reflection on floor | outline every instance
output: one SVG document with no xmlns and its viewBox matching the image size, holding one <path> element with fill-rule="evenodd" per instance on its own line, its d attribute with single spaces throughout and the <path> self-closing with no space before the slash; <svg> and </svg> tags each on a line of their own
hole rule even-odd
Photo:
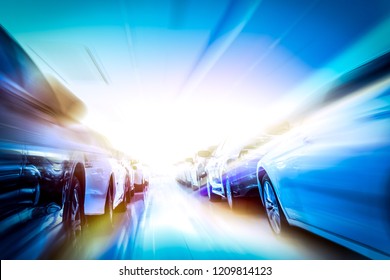
<svg viewBox="0 0 390 280">
<path fill-rule="evenodd" d="M 280 259 L 360 259 L 364 257 L 333 243 L 298 229 L 294 229 L 288 237 L 277 237 L 272 233 L 259 200 L 245 200 L 237 211 L 232 212 L 225 201 L 211 203 L 203 193 L 178 184 L 174 179 L 168 176 L 153 177 L 146 193 L 136 193 L 127 207 L 127 211 L 120 213 L 115 212 L 113 229 L 103 228 L 100 217 L 88 217 L 88 227 L 84 235 L 82 243 L 77 250 L 64 246 L 64 241 L 60 237 L 62 232 L 58 217 L 52 219 L 54 226 L 42 232 L 37 233 L 21 250 L 5 258 L 44 259 L 92 259 L 185 260 L 189 259 L 206 260 L 250 259 L 254 260 L 265 259 L 275 260 Z M 17 240 L 18 236 L 14 235 L 12 239 Z"/>
<path fill-rule="evenodd" d="M 154 259 L 163 260 L 176 259 L 180 260 L 193 259 L 203 260 L 254 259 L 358 259 L 363 257 L 328 241 L 301 230 L 295 230 L 291 236 L 283 238 L 275 237 L 268 224 L 259 200 L 246 200 L 238 211 L 232 212 L 225 201 L 214 203 L 209 202 L 207 198 L 199 192 L 180 185 L 170 177 L 158 177 L 153 179 L 146 194 L 136 193 L 129 205 L 126 213 L 115 213 L 115 222 L 114 229 L 110 232 L 100 229 L 99 222 L 90 227 L 82 254 L 71 257 L 86 259 Z"/>
</svg>

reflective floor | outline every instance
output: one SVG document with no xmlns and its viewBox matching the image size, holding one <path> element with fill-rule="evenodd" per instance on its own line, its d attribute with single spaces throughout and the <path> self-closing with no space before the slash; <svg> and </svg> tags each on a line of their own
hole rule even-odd
<svg viewBox="0 0 390 280">
<path fill-rule="evenodd" d="M 100 228 L 97 220 L 89 229 L 84 246 L 79 254 L 59 254 L 58 258 L 107 259 L 207 259 L 339 259 L 360 259 L 364 257 L 304 231 L 294 229 L 288 237 L 280 238 L 275 237 L 271 231 L 259 201 L 244 201 L 239 209 L 233 213 L 229 208 L 226 201 L 212 203 L 199 191 L 195 191 L 179 184 L 173 179 L 169 177 L 160 177 L 153 179 L 146 194 L 136 193 L 128 207 L 126 213 L 115 213 L 115 223 L 114 228 L 111 232 Z"/>
<path fill-rule="evenodd" d="M 135 193 L 125 212 L 114 212 L 114 225 L 112 229 L 103 228 L 100 217 L 88 217 L 88 228 L 85 233 L 83 243 L 73 248 L 64 245 L 61 223 L 57 223 L 58 215 L 51 215 L 51 223 L 46 223 L 46 228 L 42 228 L 31 237 L 19 250 L 15 250 L 4 258 L 16 258 L 29 259 L 34 258 L 53 259 L 107 259 L 168 260 L 175 259 L 182 260 L 195 259 L 200 260 L 257 259 L 284 260 L 297 259 L 301 260 L 310 259 L 364 259 L 364 257 L 340 246 L 302 230 L 294 228 L 288 236 L 276 237 L 272 232 L 269 226 L 259 200 L 244 200 L 237 211 L 232 212 L 225 201 L 210 203 L 202 191 L 195 191 L 179 184 L 170 176 L 153 177 L 146 193 Z M 26 234 L 14 234 L 13 239 L 18 240 Z"/>
</svg>

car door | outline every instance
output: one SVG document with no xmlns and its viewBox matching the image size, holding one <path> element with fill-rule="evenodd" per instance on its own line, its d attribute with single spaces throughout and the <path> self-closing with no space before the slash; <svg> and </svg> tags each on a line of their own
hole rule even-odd
<svg viewBox="0 0 390 280">
<path fill-rule="evenodd" d="M 389 178 L 390 164 L 388 160 L 390 153 L 390 80 L 363 89 L 355 95 L 345 98 L 313 118 L 306 127 L 306 134 L 301 140 L 306 143 L 298 160 L 297 194 L 303 206 L 301 216 L 301 221 L 315 227 L 352 240 L 374 247 L 380 243 L 388 252 L 390 248 L 389 225 L 388 218 Z"/>
<path fill-rule="evenodd" d="M 244 147 L 240 152 L 237 158 L 232 165 L 229 173 L 231 174 L 229 177 L 231 181 L 230 181 L 233 186 L 237 186 L 238 192 L 242 189 L 248 189 L 253 187 L 257 188 L 256 168 L 260 155 L 253 149 L 248 149 Z"/>
</svg>

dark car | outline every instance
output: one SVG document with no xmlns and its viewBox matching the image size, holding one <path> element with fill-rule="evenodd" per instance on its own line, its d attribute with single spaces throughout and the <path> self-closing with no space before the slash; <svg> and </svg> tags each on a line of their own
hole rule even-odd
<svg viewBox="0 0 390 280">
<path fill-rule="evenodd" d="M 80 137 L 71 129 L 72 125 L 78 123 L 78 118 L 85 110 L 84 104 L 69 91 L 54 79 L 46 79 L 31 59 L 15 40 L 0 25 L 0 234 L 2 242 L 2 249 L 0 253 L 2 258 L 13 258 L 12 252 L 17 251 L 15 242 L 6 244 L 7 239 L 15 230 L 44 215 L 57 210 L 62 221 L 66 239 L 75 245 L 85 226 L 84 206 L 85 184 L 85 177 L 84 160 L 78 142 Z M 36 228 L 36 233 L 41 229 Z"/>
<path fill-rule="evenodd" d="M 220 200 L 224 196 L 232 210 L 239 205 L 239 201 L 243 198 L 250 197 L 258 197 L 257 177 L 256 168 L 258 162 L 277 141 L 278 136 L 288 130 L 286 123 L 282 123 L 271 128 L 267 131 L 251 137 L 243 137 L 240 133 L 236 133 L 225 139 L 218 147 L 213 155 L 209 160 L 207 167 L 207 191 L 209 200 L 214 201 Z"/>
</svg>

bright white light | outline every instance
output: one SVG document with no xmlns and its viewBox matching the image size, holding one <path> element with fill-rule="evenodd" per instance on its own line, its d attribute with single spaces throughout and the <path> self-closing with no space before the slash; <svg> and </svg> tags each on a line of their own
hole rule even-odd
<svg viewBox="0 0 390 280">
<path fill-rule="evenodd" d="M 136 102 L 127 102 L 124 96 L 118 96 L 118 99 L 112 102 L 113 106 L 102 114 L 97 106 L 91 107 L 89 113 L 84 122 L 88 125 L 106 135 L 113 145 L 135 157 L 152 164 L 166 165 L 193 155 L 197 151 L 217 144 L 233 131 L 240 131 L 244 136 L 246 131 L 254 130 L 260 125 L 255 123 L 258 113 L 252 108 L 231 103 L 227 100 L 224 104 L 213 102 L 204 102 L 197 100 L 178 101 L 160 100 L 140 100 Z"/>
</svg>

